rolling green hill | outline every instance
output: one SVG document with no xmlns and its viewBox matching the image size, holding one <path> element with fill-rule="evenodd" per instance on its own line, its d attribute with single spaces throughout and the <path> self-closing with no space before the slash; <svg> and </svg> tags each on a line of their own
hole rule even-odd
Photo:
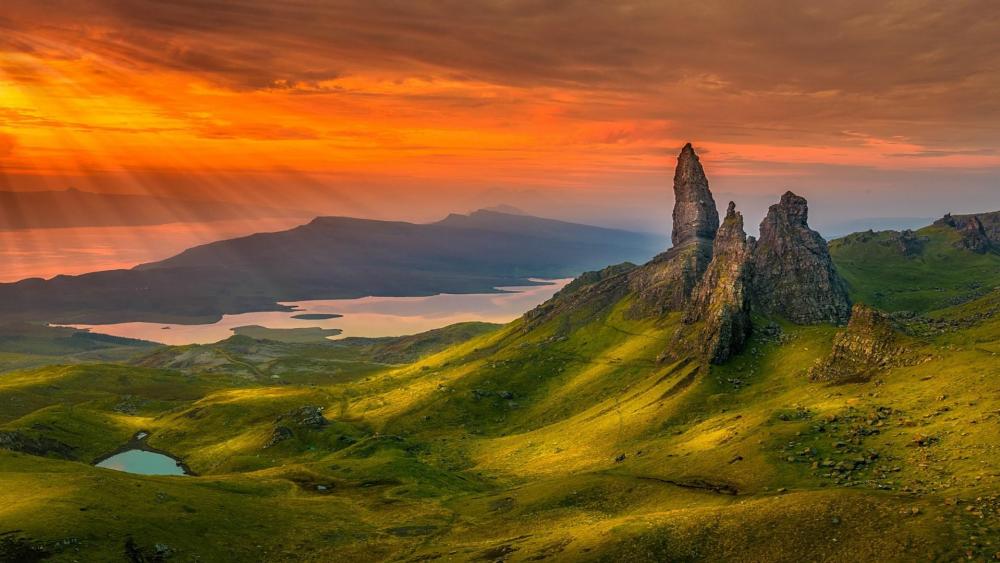
<svg viewBox="0 0 1000 563">
<path fill-rule="evenodd" d="M 868 381 L 838 385 L 809 380 L 808 369 L 829 354 L 838 327 L 783 323 L 756 331 L 744 352 L 722 366 L 706 366 L 692 357 L 663 360 L 664 347 L 683 322 L 678 312 L 655 318 L 631 318 L 631 295 L 558 311 L 538 322 L 529 317 L 478 335 L 459 330 L 465 342 L 425 348 L 414 362 L 397 341 L 388 356 L 404 363 L 374 363 L 369 347 L 268 342 L 238 336 L 218 345 L 159 349 L 129 365 L 50 366 L 0 375 L 0 503 L 0 555 L 72 560 L 512 560 L 660 561 L 665 560 L 991 560 L 1000 549 L 1000 454 L 996 438 L 1000 421 L 1000 294 L 994 254 L 979 255 L 950 246 L 949 233 L 933 228 L 919 231 L 929 239 L 918 257 L 895 254 L 883 234 L 847 237 L 830 245 L 854 298 L 888 310 L 915 311 L 897 317 L 897 330 L 912 362 L 875 371 Z M 92 468 L 88 463 L 141 431 L 151 432 L 150 443 L 183 459 L 199 477 L 150 477 Z M 555 299 L 569 300 L 589 286 L 579 283 Z"/>
</svg>

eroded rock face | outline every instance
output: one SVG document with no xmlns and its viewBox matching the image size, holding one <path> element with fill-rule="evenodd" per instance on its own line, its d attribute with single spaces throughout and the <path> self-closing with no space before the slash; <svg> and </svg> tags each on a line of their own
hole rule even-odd
<svg viewBox="0 0 1000 563">
<path fill-rule="evenodd" d="M 750 300 L 749 288 L 751 260 L 755 243 L 752 237 L 748 238 L 744 231 L 742 215 L 735 210 L 735 204 L 730 202 L 726 217 L 718 231 L 714 244 L 713 257 L 704 275 L 693 292 L 685 320 L 688 324 L 700 322 L 704 323 L 697 340 L 703 347 L 710 362 L 720 365 L 742 349 L 751 331 Z"/>
<path fill-rule="evenodd" d="M 687 143 L 680 153 L 675 171 L 674 184 L 675 205 L 673 211 L 672 244 L 677 247 L 699 238 L 711 241 L 715 236 L 719 226 L 718 211 L 702 166 L 698 157 L 690 143 Z"/>
<path fill-rule="evenodd" d="M 635 317 L 659 316 L 672 311 L 681 311 L 685 309 L 692 292 L 711 261 L 712 255 L 712 241 L 701 239 L 695 242 L 672 248 L 638 269 L 630 276 L 629 289 L 637 298 L 629 314 Z"/>
<path fill-rule="evenodd" d="M 809 370 L 809 376 L 812 380 L 842 383 L 867 381 L 873 373 L 879 370 L 908 363 L 907 356 L 908 352 L 900 343 L 889 317 L 875 309 L 861 304 L 856 304 L 853 308 L 851 318 L 847 328 L 835 336 L 832 351 L 828 357 Z"/>
<path fill-rule="evenodd" d="M 958 246 L 976 253 L 983 254 L 989 251 L 991 247 L 991 242 L 987 236 L 984 227 L 979 218 L 975 216 L 971 216 L 960 229 L 961 238 L 957 245 Z"/>
<path fill-rule="evenodd" d="M 835 270 L 825 240 L 808 226 L 808 207 L 806 199 L 786 191 L 778 204 L 772 205 L 760 228 L 760 238 L 753 253 L 751 286 L 754 306 L 764 314 L 779 315 L 793 322 L 801 324 L 829 323 L 842 324 L 849 320 L 851 308 L 845 284 Z"/>
</svg>

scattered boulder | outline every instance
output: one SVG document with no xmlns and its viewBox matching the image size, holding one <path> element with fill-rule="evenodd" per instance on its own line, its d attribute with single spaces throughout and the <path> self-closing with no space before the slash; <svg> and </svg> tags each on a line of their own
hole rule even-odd
<svg viewBox="0 0 1000 563">
<path fill-rule="evenodd" d="M 753 252 L 752 275 L 752 297 L 754 306 L 763 314 L 780 316 L 799 324 L 831 323 L 843 324 L 849 319 L 851 311 L 846 285 L 835 270 L 825 240 L 808 226 L 808 205 L 805 199 L 789 191 L 784 194 L 778 204 L 772 205 L 760 226 L 760 238 Z"/>
<path fill-rule="evenodd" d="M 715 238 L 712 261 L 692 295 L 685 322 L 690 323 L 704 322 L 699 341 L 711 363 L 720 364 L 742 349 L 751 331 L 750 302 L 749 287 L 751 258 L 755 242 L 752 237 L 748 238 L 744 232 L 742 215 L 735 210 L 735 204 L 730 202 L 726 217 Z"/>
<path fill-rule="evenodd" d="M 22 563 L 29 563 L 42 561 L 48 559 L 54 555 L 43 543 L 18 536 L 16 531 L 0 533 L 0 561 L 6 561 Z"/>
<path fill-rule="evenodd" d="M 275 446 L 280 443 L 293 437 L 293 433 L 292 430 L 284 426 L 277 426 L 274 430 L 263 447 L 266 449 Z"/>
<path fill-rule="evenodd" d="M 882 312 L 862 304 L 856 304 L 853 308 L 851 318 L 847 328 L 835 336 L 832 350 L 829 356 L 810 369 L 809 378 L 815 381 L 827 381 L 835 383 L 860 382 L 869 380 L 873 372 L 883 369 L 908 363 L 907 349 L 901 345 L 890 318 Z"/>
<path fill-rule="evenodd" d="M 323 415 L 324 407 L 318 406 L 303 406 L 289 413 L 278 418 L 279 421 L 287 419 L 297 426 L 309 428 L 322 428 L 329 424 Z"/>
</svg>

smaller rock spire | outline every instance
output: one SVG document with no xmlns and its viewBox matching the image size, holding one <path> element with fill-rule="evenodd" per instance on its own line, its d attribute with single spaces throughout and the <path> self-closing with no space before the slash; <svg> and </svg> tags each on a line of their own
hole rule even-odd
<svg viewBox="0 0 1000 563">
<path fill-rule="evenodd" d="M 685 320 L 688 324 L 701 322 L 698 344 L 712 363 L 722 363 L 742 349 L 751 331 L 750 302 L 749 288 L 751 259 L 755 243 L 754 239 L 747 237 L 744 230 L 742 214 L 736 211 L 734 202 L 730 202 L 723 222 L 714 241 L 713 257 L 704 275 L 693 292 Z"/>
</svg>

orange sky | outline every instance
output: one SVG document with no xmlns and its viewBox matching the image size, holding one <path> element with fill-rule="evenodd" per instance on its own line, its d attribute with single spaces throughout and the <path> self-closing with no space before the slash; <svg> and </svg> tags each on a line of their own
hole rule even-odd
<svg viewBox="0 0 1000 563">
<path fill-rule="evenodd" d="M 268 0 L 153 2 L 133 0 L 6 0 L 0 12 L 0 188 L 147 192 L 310 207 L 318 212 L 424 219 L 481 205 L 512 203 L 537 213 L 656 229 L 661 200 L 677 148 L 690 139 L 701 152 L 716 192 L 755 209 L 788 187 L 825 203 L 829 215 L 906 216 L 999 207 L 1000 152 L 1000 4 L 991 0 L 943 2 L 835 2 L 833 7 L 792 7 L 786 2 L 594 2 L 574 1 L 292 2 L 277 8 Z"/>
</svg>

